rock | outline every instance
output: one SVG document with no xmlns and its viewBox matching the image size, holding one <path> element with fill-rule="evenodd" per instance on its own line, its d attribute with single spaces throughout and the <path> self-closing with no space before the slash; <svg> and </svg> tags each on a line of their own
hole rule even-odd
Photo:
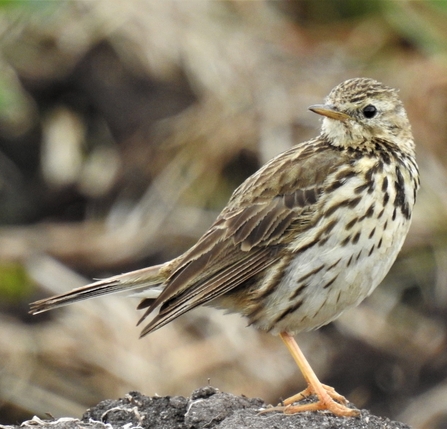
<svg viewBox="0 0 447 429">
<path fill-rule="evenodd" d="M 188 399 L 181 396 L 165 397 L 147 397 L 138 392 L 130 392 L 124 398 L 116 400 L 105 400 L 86 411 L 81 420 L 70 418 L 63 418 L 56 420 L 42 420 L 36 417 L 21 424 L 21 429 L 31 427 L 58 429 L 107 429 L 118 428 L 131 429 L 135 428 L 154 429 L 259 429 L 326 429 L 409 429 L 408 425 L 372 415 L 366 410 L 361 410 L 359 416 L 347 418 L 337 417 L 328 412 L 306 412 L 293 415 L 289 415 L 274 411 L 260 414 L 260 409 L 267 407 L 261 399 L 251 398 L 224 393 L 213 387 L 209 386 L 195 390 Z M 0 429 L 14 429 L 20 426 L 0 426 Z"/>
</svg>

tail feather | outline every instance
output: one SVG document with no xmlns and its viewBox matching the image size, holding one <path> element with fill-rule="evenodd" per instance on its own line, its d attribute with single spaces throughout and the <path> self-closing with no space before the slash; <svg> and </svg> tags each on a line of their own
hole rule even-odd
<svg viewBox="0 0 447 429">
<path fill-rule="evenodd" d="M 77 302 L 97 297 L 121 292 L 138 293 L 145 289 L 163 282 L 164 278 L 161 272 L 162 264 L 107 278 L 70 291 L 63 294 L 37 301 L 30 304 L 30 314 L 37 314 Z"/>
</svg>

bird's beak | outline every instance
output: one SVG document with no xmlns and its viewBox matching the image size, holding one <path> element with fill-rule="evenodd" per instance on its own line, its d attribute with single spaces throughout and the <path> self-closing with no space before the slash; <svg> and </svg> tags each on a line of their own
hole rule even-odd
<svg viewBox="0 0 447 429">
<path fill-rule="evenodd" d="M 330 105 L 316 104 L 317 105 L 313 105 L 309 106 L 309 110 L 313 111 L 313 112 L 327 117 L 333 119 L 342 121 L 346 121 L 350 119 L 352 119 L 351 116 L 345 113 L 337 111 L 334 107 Z"/>
</svg>

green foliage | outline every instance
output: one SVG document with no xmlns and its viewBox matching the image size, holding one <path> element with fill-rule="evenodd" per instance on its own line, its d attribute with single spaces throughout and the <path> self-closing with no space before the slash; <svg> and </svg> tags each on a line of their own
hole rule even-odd
<svg viewBox="0 0 447 429">
<path fill-rule="evenodd" d="M 419 48 L 427 53 L 445 52 L 447 38 L 445 30 L 445 25 L 447 21 L 447 1 L 431 0 L 425 1 L 402 2 L 398 1 L 384 1 L 384 11 L 389 23 L 406 39 Z"/>
<path fill-rule="evenodd" d="M 0 267 L 0 298 L 3 302 L 8 301 L 20 301 L 24 296 L 28 296 L 32 287 L 32 283 L 26 272 L 26 271 L 22 265 L 17 263 L 3 263 Z"/>
<path fill-rule="evenodd" d="M 370 1 L 348 0 L 303 0 L 291 2 L 283 2 L 279 8 L 293 16 L 295 20 L 304 26 L 311 26 L 314 24 L 334 24 L 340 21 L 355 19 L 379 12 L 381 9 L 382 1 L 378 0 Z"/>
<path fill-rule="evenodd" d="M 0 124 L 12 126 L 16 123 L 20 123 L 23 115 L 27 108 L 28 103 L 20 87 L 16 82 L 11 82 L 11 76 L 0 69 Z"/>
<path fill-rule="evenodd" d="M 10 10 L 37 11 L 42 11 L 50 9 L 54 9 L 54 7 L 59 5 L 62 2 L 59 0 L 0 0 L 0 11 L 5 12 Z"/>
</svg>

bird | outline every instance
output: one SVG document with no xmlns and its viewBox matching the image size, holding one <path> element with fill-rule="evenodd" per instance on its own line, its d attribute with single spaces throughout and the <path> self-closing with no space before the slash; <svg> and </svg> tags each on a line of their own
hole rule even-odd
<svg viewBox="0 0 447 429">
<path fill-rule="evenodd" d="M 379 285 L 393 264 L 407 235 L 420 182 L 410 122 L 397 90 L 370 78 L 360 77 L 344 81 L 331 90 L 324 103 L 310 106 L 308 110 L 322 116 L 321 130 L 316 138 L 297 144 L 270 160 L 237 188 L 213 224 L 193 246 L 178 257 L 164 263 L 103 279 L 60 295 L 37 301 L 30 305 L 30 313 L 35 314 L 83 300 L 124 291 L 142 299 L 137 309 L 145 310 L 137 325 L 151 315 L 151 319 L 141 331 L 141 338 L 196 307 L 204 304 L 243 315 L 252 327 L 280 336 L 302 373 L 307 385 L 305 390 L 287 399 L 274 409 L 290 414 L 306 411 L 327 410 L 338 416 L 357 416 L 359 411 L 350 408 L 346 399 L 331 387 L 321 383 L 293 337 L 298 333 L 317 329 L 336 319 L 346 310 L 359 304 Z M 296 403 L 310 395 L 313 402 Z"/>
</svg>

